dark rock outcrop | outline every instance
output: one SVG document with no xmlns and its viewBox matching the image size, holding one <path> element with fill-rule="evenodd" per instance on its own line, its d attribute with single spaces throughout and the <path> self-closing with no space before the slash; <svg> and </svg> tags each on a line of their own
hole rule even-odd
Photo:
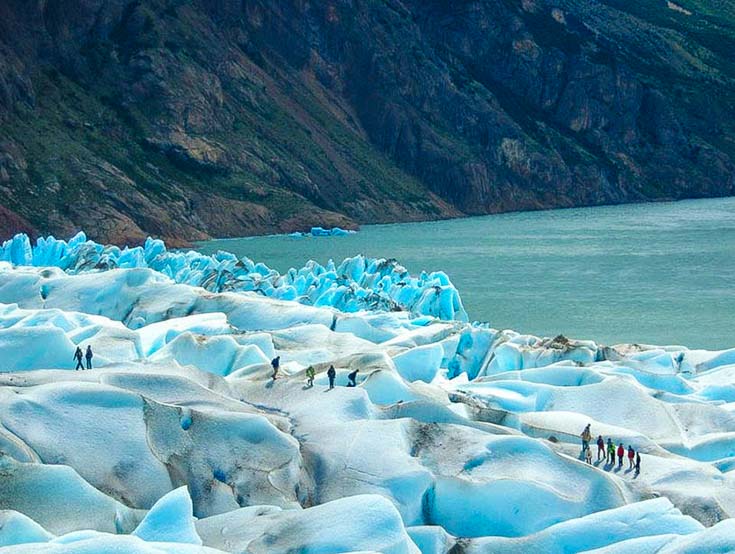
<svg viewBox="0 0 735 554">
<path fill-rule="evenodd" d="M 315 224 L 348 226 L 363 222 L 402 221 L 540 208 L 735 194 L 735 11 L 725 3 L 681 0 L 673 10 L 666 1 L 568 0 L 329 0 L 322 2 L 246 0 L 7 0 L 0 7 L 0 229 L 68 234 L 81 226 L 98 241 L 137 242 L 149 233 L 180 243 L 203 238 L 295 230 Z"/>
</svg>

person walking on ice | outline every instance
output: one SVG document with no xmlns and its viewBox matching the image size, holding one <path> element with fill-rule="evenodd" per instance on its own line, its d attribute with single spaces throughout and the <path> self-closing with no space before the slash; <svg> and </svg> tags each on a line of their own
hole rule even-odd
<svg viewBox="0 0 735 554">
<path fill-rule="evenodd" d="M 625 455 L 625 449 L 622 442 L 618 446 L 617 450 L 618 462 L 618 467 L 621 468 L 623 463 L 624 453 Z"/>
<path fill-rule="evenodd" d="M 328 368 L 327 374 L 329 381 L 329 390 L 334 389 L 334 383 L 336 375 L 336 371 L 333 365 L 330 365 L 329 370 Z"/>
<path fill-rule="evenodd" d="M 350 387 L 355 387 L 356 385 L 356 377 L 360 369 L 356 369 L 348 374 L 348 382 L 347 386 Z"/>
<path fill-rule="evenodd" d="M 582 453 L 584 453 L 586 449 L 589 445 L 591 441 L 592 437 L 590 429 L 591 425 L 592 424 L 588 424 L 583 431 L 581 435 L 582 441 Z"/>
<path fill-rule="evenodd" d="M 592 460 L 591 447 L 589 446 L 588 445 L 585 451 L 585 459 L 586 463 L 590 465 L 592 464 Z"/>
<path fill-rule="evenodd" d="M 597 455 L 597 460 L 598 462 L 603 459 L 605 458 L 605 452 L 606 452 L 604 439 L 603 439 L 602 435 L 599 435 L 596 442 L 598 450 Z"/>
<path fill-rule="evenodd" d="M 92 362 L 93 354 L 91 345 L 88 345 L 85 353 L 86 363 L 87 369 L 90 370 L 92 369 Z"/>
<path fill-rule="evenodd" d="M 78 345 L 77 347 L 73 357 L 76 361 L 76 366 L 75 370 L 84 370 L 84 366 L 82 361 L 83 359 L 83 354 L 82 350 Z"/>
<path fill-rule="evenodd" d="M 311 388 L 314 384 L 315 372 L 314 367 L 310 365 L 307 369 L 306 372 L 307 382 L 307 386 Z"/>
<path fill-rule="evenodd" d="M 280 356 L 278 356 L 273 359 L 272 358 L 271 364 L 273 371 L 272 376 L 272 380 L 275 381 L 276 380 L 280 365 Z"/>
<path fill-rule="evenodd" d="M 614 465 L 615 461 L 615 447 L 611 439 L 612 438 L 608 438 L 607 445 L 608 462 L 610 465 Z"/>
<path fill-rule="evenodd" d="M 640 474 L 640 463 L 641 461 L 640 452 L 636 452 L 635 470 L 635 474 L 636 476 Z"/>
<path fill-rule="evenodd" d="M 635 464 L 635 452 L 631 445 L 628 446 L 628 451 L 627 455 L 629 463 L 629 470 L 634 468 Z"/>
</svg>

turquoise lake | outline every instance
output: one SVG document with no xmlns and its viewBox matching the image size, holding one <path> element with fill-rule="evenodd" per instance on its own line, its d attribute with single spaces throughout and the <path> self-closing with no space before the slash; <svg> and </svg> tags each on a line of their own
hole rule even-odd
<svg viewBox="0 0 735 554">
<path fill-rule="evenodd" d="M 577 338 L 589 338 L 605 344 L 628 342 L 660 344 L 681 344 L 694 348 L 735 348 L 735 198 L 516 213 L 435 222 L 363 226 L 359 233 L 347 237 L 303 238 L 272 236 L 210 241 L 199 245 L 197 249 L 208 254 L 220 249 L 263 262 L 281 272 L 313 259 L 321 263 L 360 254 L 372 257 L 395 258 L 411 272 L 444 270 L 458 289 L 471 320 L 488 321 L 493 327 L 546 336 L 561 334 Z"/>
</svg>

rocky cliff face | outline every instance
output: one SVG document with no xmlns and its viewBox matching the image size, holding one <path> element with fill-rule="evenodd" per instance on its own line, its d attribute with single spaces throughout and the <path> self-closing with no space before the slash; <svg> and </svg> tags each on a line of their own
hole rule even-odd
<svg viewBox="0 0 735 554">
<path fill-rule="evenodd" d="M 149 233 L 175 241 L 291 230 L 315 224 L 332 225 L 436 218 L 511 210 L 735 194 L 735 9 L 725 2 L 645 0 L 456 0 L 282 0 L 5 0 L 0 5 L 0 226 L 3 235 L 17 229 L 68 234 L 81 226 L 96 240 L 117 242 L 138 241 Z"/>
</svg>

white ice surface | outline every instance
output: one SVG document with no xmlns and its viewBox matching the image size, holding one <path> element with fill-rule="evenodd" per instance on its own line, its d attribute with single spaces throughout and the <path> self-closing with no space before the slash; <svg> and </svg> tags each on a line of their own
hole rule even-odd
<svg viewBox="0 0 735 554">
<path fill-rule="evenodd" d="M 595 342 L 540 338 L 456 321 L 441 321 L 426 314 L 458 310 L 442 275 L 416 277 L 416 283 L 440 282 L 440 290 L 412 288 L 403 294 L 364 259 L 276 276 L 252 263 L 246 275 L 261 275 L 260 289 L 240 290 L 232 258 L 188 259 L 165 254 L 154 240 L 141 250 L 102 249 L 80 238 L 70 246 L 51 241 L 33 252 L 16 240 L 3 250 L 5 259 L 30 263 L 22 268 L 0 261 L 0 505 L 5 523 L 0 533 L 1 551 L 21 552 L 31 539 L 39 552 L 205 552 L 209 548 L 248 552 L 341 551 L 444 552 L 459 544 L 469 552 L 577 552 L 596 549 L 636 548 L 640 551 L 729 551 L 735 508 L 735 358 L 732 353 L 640 345 L 599 346 Z M 637 448 L 642 454 L 642 474 L 596 462 L 590 466 L 580 460 L 580 432 L 590 422 L 593 432 Z M 320 275 L 340 270 L 365 290 L 383 287 L 394 301 L 413 306 L 413 312 L 375 311 L 368 294 L 353 302 L 333 277 Z M 95 353 L 94 370 L 74 372 L 73 350 L 91 343 Z M 298 291 L 310 285 L 320 289 L 310 307 Z M 270 359 L 281 356 L 279 379 L 271 380 Z M 316 370 L 315 386 L 308 388 L 304 369 L 311 364 Z M 334 364 L 337 388 L 328 391 L 326 371 Z M 346 388 L 348 372 L 359 368 L 357 388 Z M 680 369 L 674 361 L 681 351 L 686 357 Z M 33 267 L 47 262 L 65 269 Z"/>
</svg>

